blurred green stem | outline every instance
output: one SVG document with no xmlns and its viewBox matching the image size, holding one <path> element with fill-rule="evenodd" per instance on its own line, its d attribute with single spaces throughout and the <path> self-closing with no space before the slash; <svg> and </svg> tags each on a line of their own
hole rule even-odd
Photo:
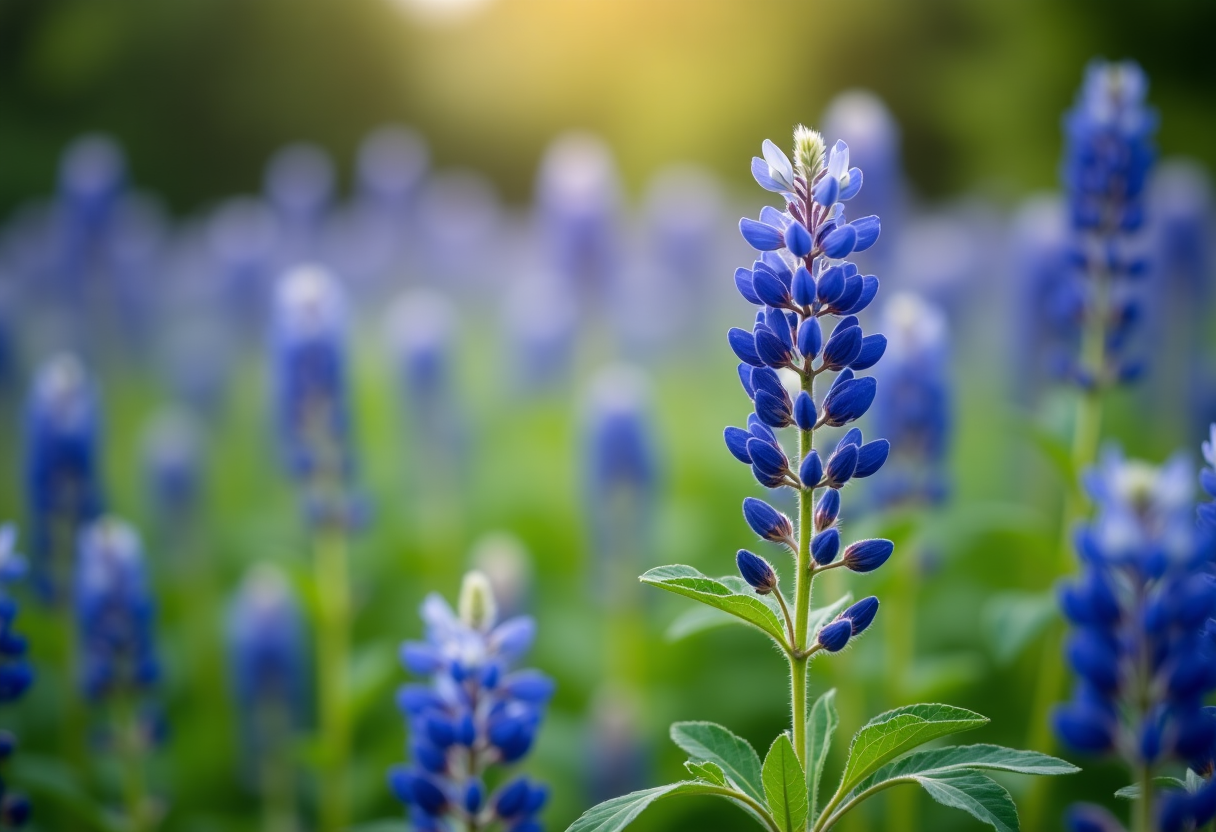
<svg viewBox="0 0 1216 832">
<path fill-rule="evenodd" d="M 916 650 L 916 605 L 919 592 L 919 560 L 915 547 L 910 546 L 899 560 L 897 580 L 888 589 L 889 620 L 896 622 L 896 626 L 887 628 L 887 641 L 890 651 L 887 661 L 886 695 L 895 699 L 884 703 L 884 707 L 896 707 L 904 704 L 910 685 Z M 916 791 L 911 789 L 895 789 L 887 796 L 888 818 L 887 829 L 891 832 L 914 832 L 916 828 Z"/>
<path fill-rule="evenodd" d="M 1073 568 L 1073 527 L 1086 513 L 1089 505 L 1078 477 L 1095 462 L 1100 444 L 1103 404 L 1101 392 L 1105 381 L 1106 328 L 1105 311 L 1109 289 L 1105 275 L 1097 274 L 1094 280 L 1094 305 L 1086 319 L 1087 325 L 1083 334 L 1081 362 L 1083 368 L 1093 373 L 1093 387 L 1083 390 L 1078 401 L 1071 453 L 1072 480 L 1066 483 L 1060 525 L 1060 536 L 1052 579 L 1070 573 Z M 1028 748 L 1051 754 L 1055 747 L 1050 721 L 1051 708 L 1062 699 L 1065 673 L 1062 655 L 1063 622 L 1057 619 L 1048 629 L 1044 639 L 1028 737 Z M 1025 803 L 1028 829 L 1042 829 L 1043 814 L 1052 778 L 1034 778 Z"/>
<path fill-rule="evenodd" d="M 147 791 L 144 729 L 141 725 L 137 696 L 119 693 L 113 709 L 114 727 L 122 770 L 122 788 L 128 832 L 150 832 L 156 827 Z"/>
<path fill-rule="evenodd" d="M 297 832 L 294 773 L 287 747 L 291 735 L 288 718 L 280 707 L 262 708 L 260 716 L 264 727 L 263 734 L 266 739 L 266 747 L 261 749 L 258 775 L 262 796 L 263 822 L 263 832 Z"/>
<path fill-rule="evenodd" d="M 345 828 L 348 817 L 348 769 L 351 722 L 348 694 L 350 606 L 346 535 L 344 529 L 334 523 L 317 529 L 315 569 L 318 617 L 318 686 L 322 759 L 320 790 L 320 829 L 324 832 L 340 832 Z"/>
<path fill-rule="evenodd" d="M 794 643 L 792 647 L 795 654 L 799 654 L 807 648 L 807 635 L 813 577 L 811 570 L 810 544 L 813 533 L 814 488 L 798 488 L 798 550 L 796 554 Z M 797 758 L 806 771 L 807 678 L 809 658 L 795 655 L 790 658 L 792 734 L 793 744 Z M 813 430 L 799 430 L 799 461 L 813 451 Z M 802 389 L 813 397 L 814 377 L 810 370 L 811 361 L 806 359 L 802 379 Z"/>
</svg>

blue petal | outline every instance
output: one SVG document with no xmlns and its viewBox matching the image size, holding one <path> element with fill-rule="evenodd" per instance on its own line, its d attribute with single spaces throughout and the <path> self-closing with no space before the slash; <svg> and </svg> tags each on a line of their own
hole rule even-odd
<svg viewBox="0 0 1216 832">
<path fill-rule="evenodd" d="M 754 248 L 761 251 L 770 251 L 779 249 L 784 246 L 784 236 L 781 231 L 766 224 L 747 218 L 741 218 L 739 225 L 739 230 L 746 241 Z"/>
</svg>

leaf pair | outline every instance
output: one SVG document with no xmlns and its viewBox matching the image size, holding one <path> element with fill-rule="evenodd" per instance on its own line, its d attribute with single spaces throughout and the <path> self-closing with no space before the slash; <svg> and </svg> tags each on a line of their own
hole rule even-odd
<svg viewBox="0 0 1216 832">
<path fill-rule="evenodd" d="M 896 785 L 911 783 L 919 785 L 938 803 L 965 811 L 1000 832 L 1015 832 L 1019 828 L 1016 807 L 1006 789 L 980 772 L 995 771 L 1041 775 L 1068 774 L 1078 770 L 1071 764 L 1037 752 L 1014 750 L 992 745 L 955 746 L 914 752 L 917 747 L 943 736 L 980 727 L 988 722 L 987 718 L 965 709 L 939 704 L 919 704 L 888 711 L 866 724 L 854 737 L 838 788 L 821 812 L 812 811 L 812 831 L 821 832 L 832 828 L 847 812 L 876 793 Z M 808 726 L 808 760 L 825 759 L 831 731 L 836 726 L 832 691 L 828 692 L 813 707 Z M 812 771 L 812 805 L 821 771 Z"/>
<path fill-rule="evenodd" d="M 838 787 L 821 809 L 818 804 L 818 790 L 837 722 L 834 689 L 822 695 L 811 708 L 807 726 L 806 769 L 805 773 L 788 734 L 779 735 L 762 762 L 752 746 L 725 728 L 710 722 L 683 722 L 672 725 L 671 738 L 692 757 L 685 765 L 695 779 L 617 797 L 586 812 L 567 832 L 616 832 L 626 826 L 652 803 L 668 796 L 699 794 L 720 796 L 735 804 L 771 832 L 826 832 L 854 807 L 879 792 L 899 784 L 918 784 L 938 803 L 965 811 L 1000 832 L 1018 832 L 1017 810 L 1007 790 L 982 772 L 991 771 L 1039 775 L 1068 774 L 1077 770 L 1073 765 L 1043 754 L 983 744 L 914 750 L 928 741 L 987 724 L 987 718 L 965 709 L 939 704 L 912 705 L 884 713 L 861 728 L 854 737 Z"/>
</svg>

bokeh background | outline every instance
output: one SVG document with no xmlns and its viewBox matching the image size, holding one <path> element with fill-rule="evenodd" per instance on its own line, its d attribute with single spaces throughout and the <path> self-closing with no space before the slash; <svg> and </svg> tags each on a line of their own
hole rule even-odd
<svg viewBox="0 0 1216 832">
<path fill-rule="evenodd" d="M 861 488 L 850 502 L 849 531 L 893 536 L 906 565 L 829 586 L 899 598 L 861 645 L 813 669 L 813 688 L 841 687 L 842 739 L 875 712 L 916 699 L 948 700 L 994 718 L 973 740 L 1026 745 L 1049 607 L 1040 594 L 1058 578 L 1059 454 L 1071 403 L 1044 372 L 1029 258 L 1049 232 L 1061 145 L 1060 123 L 1091 57 L 1135 58 L 1149 74 L 1163 161 L 1154 214 L 1193 223 L 1194 258 L 1157 269 L 1143 347 L 1152 365 L 1146 381 L 1113 399 L 1104 434 L 1150 460 L 1181 451 L 1194 458 L 1216 411 L 1216 353 L 1211 342 L 1211 169 L 1216 160 L 1216 68 L 1209 56 L 1216 6 L 1199 2 L 1051 2 L 707 0 L 78 0 L 6 0 L 0 7 L 0 413 L 4 439 L 0 516 L 24 523 L 22 406 L 36 369 L 57 352 L 73 350 L 102 390 L 106 505 L 142 529 L 157 593 L 168 734 L 153 771 L 170 831 L 262 829 L 234 713 L 223 643 L 226 604 L 251 564 L 273 562 L 309 604 L 309 552 L 295 492 L 275 458 L 266 333 L 272 280 L 300 259 L 324 262 L 350 294 L 354 438 L 370 518 L 354 544 L 357 819 L 378 829 L 404 828 L 384 772 L 405 757 L 405 726 L 394 705 L 397 643 L 420 635 L 417 606 L 428 591 L 453 596 L 466 567 L 486 567 L 511 605 L 536 615 L 541 633 L 530 662 L 558 679 L 558 693 L 528 769 L 554 787 L 546 823 L 560 831 L 597 798 L 679 777 L 683 757 L 665 738 L 672 719 L 719 720 L 763 749 L 787 721 L 785 663 L 751 632 L 720 626 L 673 640 L 689 604 L 635 584 L 631 576 L 660 563 L 690 563 L 710 575 L 730 572 L 734 549 L 752 543 L 737 506 L 760 488 L 723 448 L 720 430 L 747 415 L 723 332 L 752 314 L 730 286 L 733 268 L 751 259 L 734 226 L 764 203 L 747 170 L 765 137 L 784 145 L 795 122 L 886 137 L 853 150 L 884 224 L 870 263 L 888 294 L 914 290 L 941 309 L 950 332 L 948 498 L 934 507 L 890 507 Z M 103 758 L 75 768 L 55 759 L 70 672 L 40 661 L 39 637 L 54 616 L 29 599 L 23 615 L 39 680 L 3 718 L 23 740 L 10 778 L 34 798 L 38 829 L 105 828 L 113 798 Z M 63 266 L 53 229 L 74 196 L 73 170 L 115 187 L 88 263 Z M 848 829 L 973 829 L 972 819 L 889 792 Z M 743 830 L 749 821 L 710 801 L 658 805 L 635 828 Z M 184 515 L 167 508 L 154 475 L 158 436 L 189 459 L 201 488 Z M 1046 829 L 1076 795 L 1109 796 L 1119 773 L 1089 762 L 1086 773 L 1047 791 Z M 298 749 L 301 813 L 312 811 L 306 725 Z M 596 440 L 604 415 L 634 420 L 624 439 Z M 837 96 L 853 89 L 874 94 L 848 110 Z M 583 239 L 572 266 L 568 238 Z"/>
</svg>

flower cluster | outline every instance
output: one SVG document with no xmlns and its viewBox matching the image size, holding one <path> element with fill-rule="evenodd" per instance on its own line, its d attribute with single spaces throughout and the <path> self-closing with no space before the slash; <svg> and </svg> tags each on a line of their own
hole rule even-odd
<svg viewBox="0 0 1216 832">
<path fill-rule="evenodd" d="M 946 317 L 941 309 L 913 294 L 901 293 L 888 301 L 884 308 L 882 327 L 889 340 L 891 359 L 884 362 L 878 376 L 883 385 L 884 395 L 874 413 L 877 431 L 892 442 L 894 453 L 878 492 L 885 503 L 912 502 L 934 504 L 946 498 L 949 487 L 945 467 L 950 431 L 950 387 Z"/>
<path fill-rule="evenodd" d="M 287 273 L 278 283 L 272 329 L 272 350 L 275 404 L 278 432 L 285 462 L 291 474 L 308 489 L 307 502 L 310 517 L 318 523 L 347 524 L 352 508 L 346 490 L 354 468 L 350 437 L 350 418 L 347 386 L 345 301 L 339 284 L 331 274 L 318 266 L 300 266 Z"/>
<path fill-rule="evenodd" d="M 7 592 L 7 585 L 23 577 L 26 571 L 24 559 L 14 551 L 17 530 L 10 524 L 0 526 L 0 703 L 11 702 L 21 697 L 33 682 L 33 671 L 26 658 L 27 646 L 25 638 L 14 631 L 13 625 L 19 607 Z M 4 779 L 0 778 L 0 829 L 22 826 L 30 814 L 30 803 L 26 797 L 8 790 Z M 0 731 L 0 765 L 8 760 L 16 750 L 16 740 L 8 731 Z"/>
<path fill-rule="evenodd" d="M 66 587 L 76 532 L 85 524 L 97 518 L 102 510 L 99 447 L 100 417 L 96 391 L 77 358 L 61 354 L 44 364 L 36 377 L 26 410 L 26 429 L 25 492 L 29 501 L 32 557 L 36 585 L 44 597 L 59 598 Z"/>
<path fill-rule="evenodd" d="M 82 532 L 79 543 L 74 599 L 81 650 L 80 683 L 87 698 L 98 701 L 117 695 L 137 695 L 153 686 L 159 680 L 160 668 L 155 652 L 154 631 L 155 604 L 146 575 L 141 542 L 135 530 L 121 520 L 105 517 L 93 523 Z"/>
<path fill-rule="evenodd" d="M 265 566 L 255 568 L 245 579 L 231 608 L 228 620 L 228 651 L 234 693 L 242 726 L 241 736 L 257 757 L 288 740 L 299 715 L 305 694 L 305 658 L 301 612 L 288 584 L 278 572 Z"/>
<path fill-rule="evenodd" d="M 784 196 L 786 211 L 765 207 L 757 221 L 744 218 L 739 225 L 744 238 L 761 253 L 751 268 L 737 269 L 734 282 L 745 299 L 759 307 L 752 330 L 730 329 L 727 340 L 742 363 L 737 367 L 744 389 L 755 404 L 746 428 L 727 427 L 724 440 L 733 456 L 751 467 L 756 479 L 767 488 L 790 487 L 800 492 L 803 526 L 796 531 L 790 519 L 762 500 L 747 497 L 743 505 L 746 522 L 763 539 L 784 545 L 800 556 L 808 551 L 812 559 L 803 567 L 813 572 L 843 566 L 857 572 L 873 571 L 893 553 L 890 541 L 862 540 L 842 549 L 839 529 L 840 489 L 851 480 L 872 476 L 885 463 L 891 446 L 884 438 L 864 443 L 860 429 L 848 429 L 825 460 L 811 445 L 813 432 L 820 427 L 842 427 L 865 415 L 875 397 L 876 380 L 856 375 L 876 365 L 888 346 L 883 334 L 864 335 L 857 315 L 876 298 L 878 278 L 862 274 L 843 258 L 871 247 L 879 235 L 880 223 L 874 215 L 846 223 L 843 203 L 857 194 L 863 181 L 860 169 L 850 168 L 848 146 L 838 141 L 828 155 L 821 135 L 802 126 L 796 128 L 794 163 L 771 141 L 764 142 L 764 158 L 753 158 L 752 172 L 760 186 Z M 837 621 L 826 624 L 817 636 L 820 647 L 835 652 L 870 623 L 878 603 L 868 598 L 844 615 L 853 626 Z M 776 589 L 776 575 L 767 562 L 744 549 L 736 558 L 744 579 L 763 595 Z M 790 461 L 775 432 L 790 425 L 799 431 L 800 461 Z M 817 377 L 830 372 L 837 374 L 819 405 L 812 394 Z M 825 338 L 823 321 L 835 317 L 835 326 Z M 796 395 L 788 392 L 783 374 L 797 386 Z M 811 504 L 818 489 L 825 489 L 814 506 L 812 527 Z"/>
<path fill-rule="evenodd" d="M 427 626 L 426 642 L 406 642 L 402 647 L 402 662 L 410 672 L 431 678 L 431 684 L 406 684 L 399 690 L 398 705 L 410 724 L 412 765 L 395 768 L 389 775 L 390 786 L 398 798 L 410 808 L 413 827 L 421 832 L 438 832 L 449 829 L 448 820 L 481 830 L 496 822 L 509 832 L 540 832 L 537 815 L 547 799 L 547 789 L 522 777 L 513 779 L 489 795 L 484 777 L 490 766 L 515 764 L 530 751 L 555 684 L 547 677 L 534 670 L 512 670 L 512 665 L 526 653 L 534 639 L 535 625 L 529 617 L 517 617 L 498 623 L 495 601 L 487 578 L 476 571 L 464 577 L 458 615 L 439 595 L 428 596 L 420 612 Z"/>
<path fill-rule="evenodd" d="M 1202 468 L 1200 475 L 1200 482 L 1203 489 L 1210 500 L 1199 505 L 1198 512 L 1200 523 L 1212 532 L 1216 532 L 1216 487 L 1216 423 L 1210 426 L 1209 440 L 1202 444 L 1202 453 L 1209 467 Z"/>
<path fill-rule="evenodd" d="M 1144 225 L 1146 184 L 1155 154 L 1152 140 L 1157 124 L 1156 113 L 1146 106 L 1147 79 L 1137 64 L 1096 62 L 1087 69 L 1085 81 L 1073 110 L 1065 118 L 1066 149 L 1062 172 L 1075 239 L 1071 254 L 1078 271 L 1059 283 L 1053 308 L 1066 309 L 1075 326 L 1071 333 L 1070 356 L 1062 360 L 1064 374 L 1086 389 L 1134 379 L 1141 373 L 1140 363 L 1124 356 L 1126 343 L 1140 314 L 1133 282 L 1147 271 L 1147 260 L 1135 249 L 1136 235 Z"/>
<path fill-rule="evenodd" d="M 1137 772 L 1147 772 L 1171 758 L 1186 761 L 1209 754 L 1216 737 L 1216 724 L 1203 709 L 1204 697 L 1216 688 L 1216 654 L 1203 630 L 1216 610 L 1216 581 L 1212 579 L 1213 536 L 1195 525 L 1191 468 L 1180 458 L 1159 468 L 1125 459 L 1112 450 L 1088 477 L 1087 486 L 1098 509 L 1095 519 L 1079 531 L 1077 542 L 1083 573 L 1061 591 L 1061 607 L 1074 628 L 1066 647 L 1067 660 L 1078 676 L 1073 699 L 1056 710 L 1052 722 L 1064 743 L 1081 752 L 1118 754 Z M 1162 801 L 1159 814 L 1161 829 L 1181 830 L 1183 804 L 1177 799 Z M 1096 809 L 1079 808 L 1072 828 L 1105 828 L 1079 824 L 1098 823 Z"/>
</svg>

